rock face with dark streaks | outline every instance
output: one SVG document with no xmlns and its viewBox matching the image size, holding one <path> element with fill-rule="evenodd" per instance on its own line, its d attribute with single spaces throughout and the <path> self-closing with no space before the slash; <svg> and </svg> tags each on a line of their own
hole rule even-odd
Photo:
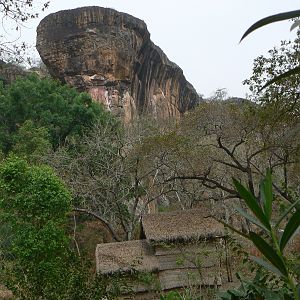
<svg viewBox="0 0 300 300">
<path fill-rule="evenodd" d="M 181 69 L 175 64 L 169 61 L 163 51 L 150 40 L 150 35 L 144 22 L 132 16 L 112 9 L 99 7 L 84 7 L 76 9 L 61 11 L 49 15 L 40 22 L 37 31 L 37 48 L 43 61 L 49 70 L 51 75 L 65 83 L 75 86 L 79 91 L 87 91 L 95 101 L 103 103 L 106 107 L 117 115 L 122 115 L 126 123 L 136 116 L 145 113 L 150 113 L 158 118 L 177 117 L 193 107 L 200 99 L 192 85 L 186 80 Z"/>
</svg>

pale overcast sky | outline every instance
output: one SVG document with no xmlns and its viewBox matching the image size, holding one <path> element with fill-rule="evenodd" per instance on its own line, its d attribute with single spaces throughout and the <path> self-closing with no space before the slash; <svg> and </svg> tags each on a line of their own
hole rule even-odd
<svg viewBox="0 0 300 300">
<path fill-rule="evenodd" d="M 175 0 L 153 0 L 149 1 L 135 0 L 51 0 L 49 9 L 40 15 L 39 20 L 33 21 L 28 25 L 28 29 L 23 29 L 23 35 L 27 41 L 35 42 L 35 30 L 38 23 L 45 15 L 64 9 L 68 9 L 85 6 L 98 6 L 109 7 L 132 15 L 145 21 L 151 36 L 152 41 L 160 47 L 166 53 L 168 57 L 182 68 L 185 75 L 199 93 L 209 96 L 218 88 L 227 88 L 230 95 L 243 97 L 249 91 L 242 85 L 242 81 L 251 75 L 253 59 L 259 55 L 264 54 L 272 47 L 279 44 L 282 39 L 295 39 L 295 32 L 289 33 L 290 22 L 286 21 L 270 25 L 255 32 L 248 37 L 239 45 L 239 40 L 246 29 L 256 21 L 268 15 L 286 11 L 299 9 L 299 1 L 293 0 L 187 0 L 183 1 Z"/>
</svg>

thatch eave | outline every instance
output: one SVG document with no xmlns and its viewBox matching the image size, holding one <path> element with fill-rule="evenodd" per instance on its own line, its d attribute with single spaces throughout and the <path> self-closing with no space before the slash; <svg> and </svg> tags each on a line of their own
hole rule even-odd
<svg viewBox="0 0 300 300">
<path fill-rule="evenodd" d="M 152 272 L 158 270 L 158 263 L 154 254 L 153 249 L 149 243 L 145 240 L 135 240 L 133 241 L 118 242 L 103 244 L 98 244 L 96 248 L 96 267 L 97 273 L 105 275 L 114 274 L 142 272 Z"/>
<path fill-rule="evenodd" d="M 219 222 L 209 215 L 209 212 L 198 209 L 190 209 L 192 210 L 159 213 L 146 215 L 142 219 L 142 223 L 145 236 L 152 243 L 159 242 L 157 243 L 164 242 L 168 243 L 175 242 L 182 242 L 186 243 L 190 241 L 205 241 L 225 237 L 225 233 L 224 226 Z"/>
</svg>

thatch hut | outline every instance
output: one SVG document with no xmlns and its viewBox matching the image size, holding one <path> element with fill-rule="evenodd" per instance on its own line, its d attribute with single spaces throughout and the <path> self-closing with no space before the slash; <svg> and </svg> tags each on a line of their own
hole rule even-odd
<svg viewBox="0 0 300 300">
<path fill-rule="evenodd" d="M 191 209 L 183 211 L 163 212 L 152 214 L 144 215 L 142 219 L 142 226 L 146 239 L 152 242 L 166 242 L 200 240 L 208 240 L 223 237 L 224 235 L 224 229 L 223 225 L 210 216 L 209 211 L 200 209 Z"/>
<path fill-rule="evenodd" d="M 130 272 L 134 271 L 147 272 L 154 274 L 160 286 L 160 290 L 167 290 L 192 286 L 218 286 L 222 284 L 222 273 L 226 273 L 225 267 L 223 267 L 224 243 L 223 244 L 224 233 L 224 229 L 222 225 L 202 210 L 194 209 L 185 211 L 165 212 L 145 215 L 142 219 L 142 228 L 143 240 L 131 241 L 117 243 L 101 244 L 97 245 L 96 254 L 97 268 L 97 272 L 105 274 L 112 274 L 118 272 Z M 138 293 L 146 290 L 135 288 Z"/>
<path fill-rule="evenodd" d="M 224 226 L 208 215 L 210 214 L 202 210 L 193 209 L 191 210 L 159 213 L 146 215 L 143 218 L 142 223 L 145 236 L 152 246 L 158 262 L 159 270 L 159 279 L 162 289 L 165 290 L 193 285 L 212 286 L 219 286 L 222 282 L 222 257 L 224 245 L 223 241 L 224 233 Z"/>
<path fill-rule="evenodd" d="M 96 248 L 96 269 L 97 273 L 110 278 L 110 276 L 118 276 L 118 280 L 111 284 L 115 284 L 120 286 L 113 289 L 122 289 L 122 299 L 150 300 L 157 299 L 156 291 L 160 290 L 160 287 L 157 273 L 159 269 L 157 259 L 154 253 L 153 247 L 149 244 L 147 240 L 135 240 L 133 241 L 118 242 L 112 243 L 98 244 Z"/>
<path fill-rule="evenodd" d="M 115 273 L 120 272 L 124 273 L 137 271 L 140 272 L 154 272 L 158 270 L 158 263 L 156 258 L 154 254 L 154 250 L 149 243 L 145 240 L 135 240 L 115 243 L 117 242 L 112 243 L 98 244 L 96 248 L 96 267 L 97 273 L 107 274 L 106 275 Z"/>
</svg>

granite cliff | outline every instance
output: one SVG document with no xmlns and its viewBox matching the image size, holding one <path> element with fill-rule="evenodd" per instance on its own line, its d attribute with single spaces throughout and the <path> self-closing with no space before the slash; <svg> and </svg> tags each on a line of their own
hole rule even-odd
<svg viewBox="0 0 300 300">
<path fill-rule="evenodd" d="M 150 113 L 158 118 L 177 117 L 193 107 L 200 99 L 194 88 L 185 78 L 181 69 L 174 63 L 170 61 L 161 49 L 152 42 L 146 25 L 143 21 L 132 16 L 112 9 L 99 7 L 84 7 L 71 10 L 60 11 L 49 15 L 41 21 L 37 29 L 37 48 L 43 61 L 46 65 L 51 75 L 65 83 L 75 86 L 79 91 L 87 91 L 95 101 L 99 101 L 115 114 L 123 116 L 125 121 L 131 121 L 137 114 Z"/>
</svg>

